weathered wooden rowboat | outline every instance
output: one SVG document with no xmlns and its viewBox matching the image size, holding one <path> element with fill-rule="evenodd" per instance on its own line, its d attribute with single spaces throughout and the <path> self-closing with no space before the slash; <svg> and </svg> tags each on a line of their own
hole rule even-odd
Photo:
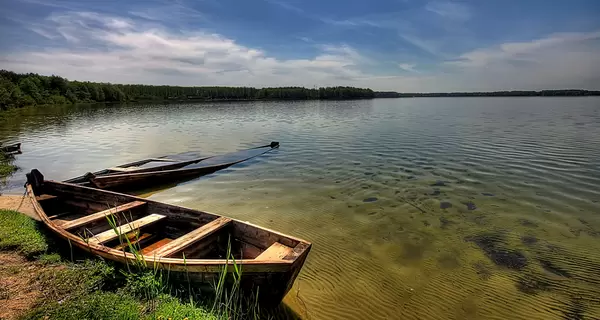
<svg viewBox="0 0 600 320">
<path fill-rule="evenodd" d="M 112 189 L 135 186 L 149 187 L 166 183 L 200 176 L 212 173 L 250 159 L 279 147 L 279 142 L 271 142 L 270 144 L 239 151 L 229 154 L 200 158 L 184 161 L 180 161 L 164 158 L 152 158 L 126 164 L 92 173 L 88 173 L 82 176 L 64 181 L 70 183 L 75 183 L 102 189 Z"/>
<path fill-rule="evenodd" d="M 76 246 L 106 259 L 129 264 L 139 263 L 140 259 L 135 256 L 134 251 L 143 256 L 142 263 L 149 268 L 159 267 L 169 271 L 170 276 L 182 276 L 195 283 L 213 283 L 225 268 L 231 273 L 234 268 L 234 262 L 226 257 L 227 247 L 231 249 L 236 264 L 242 266 L 241 287 L 245 289 L 258 289 L 260 301 L 278 304 L 291 287 L 302 267 L 311 247 L 309 242 L 241 221 L 210 213 L 162 203 L 124 194 L 56 181 L 46 180 L 38 170 L 34 169 L 27 176 L 27 192 L 35 211 L 46 226 L 60 237 L 66 239 Z"/>
<path fill-rule="evenodd" d="M 15 143 L 13 144 L 4 146 L 0 146 L 0 151 L 4 153 L 19 153 L 21 150 L 21 143 Z"/>
</svg>

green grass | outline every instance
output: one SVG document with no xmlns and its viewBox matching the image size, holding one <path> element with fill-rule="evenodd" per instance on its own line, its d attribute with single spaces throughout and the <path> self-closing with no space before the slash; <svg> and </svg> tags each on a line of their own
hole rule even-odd
<svg viewBox="0 0 600 320">
<path fill-rule="evenodd" d="M 26 216 L 17 212 L 8 210 L 0 210 L 0 250 L 10 250 L 19 252 L 29 258 L 31 258 L 46 252 L 48 248 L 48 244 L 45 238 L 39 229 L 38 223 Z"/>
<path fill-rule="evenodd" d="M 37 258 L 40 263 L 44 265 L 49 265 L 60 264 L 62 261 L 62 257 L 57 253 L 44 253 Z"/>
<path fill-rule="evenodd" d="M 36 306 L 24 314 L 20 319 L 90 319 L 127 319 L 216 320 L 259 319 L 258 306 L 254 296 L 247 297 L 242 295 L 239 286 L 242 270 L 237 264 L 233 273 L 227 273 L 224 268 L 219 281 L 215 285 L 216 294 L 207 300 L 208 295 L 197 290 L 190 282 L 173 283 L 167 280 L 170 274 L 157 269 L 151 270 L 140 268 L 141 264 L 130 266 L 114 265 L 110 262 L 86 256 L 81 257 L 61 245 L 48 244 L 54 242 L 41 232 L 39 224 L 28 217 L 17 212 L 2 210 L 0 214 L 0 250 L 16 252 L 34 260 L 32 263 L 39 266 L 34 273 L 33 281 L 42 292 L 40 300 L 36 302 Z M 232 287 L 225 285 L 226 280 L 231 278 L 235 281 Z M 128 240 L 131 252 L 136 252 Z"/>
<path fill-rule="evenodd" d="M 117 320 L 141 319 L 142 307 L 136 299 L 127 295 L 117 293 L 100 291 L 78 296 L 67 300 L 62 303 L 55 302 L 50 304 L 41 306 L 29 313 L 23 316 L 22 319 L 44 319 L 67 320 L 79 320 L 83 319 L 90 320 L 108 320 L 112 319 Z"/>
</svg>

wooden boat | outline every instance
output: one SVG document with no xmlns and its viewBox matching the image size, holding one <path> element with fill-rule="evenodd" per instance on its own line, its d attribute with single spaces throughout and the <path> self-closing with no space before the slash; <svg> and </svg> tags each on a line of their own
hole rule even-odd
<svg viewBox="0 0 600 320">
<path fill-rule="evenodd" d="M 4 146 L 0 146 L 0 151 L 4 153 L 20 153 L 21 151 L 21 143 L 15 143 L 13 144 Z"/>
<path fill-rule="evenodd" d="M 244 289 L 258 289 L 260 301 L 278 304 L 291 287 L 302 267 L 311 247 L 309 242 L 244 222 L 211 213 L 190 209 L 114 192 L 61 182 L 46 180 L 38 170 L 34 169 L 27 176 L 27 192 L 36 213 L 49 229 L 72 244 L 102 258 L 128 264 L 141 264 L 151 269 L 157 267 L 168 270 L 171 277 L 184 277 L 195 283 L 213 283 L 225 268 L 232 273 L 235 263 L 226 257 L 227 248 L 230 247 L 238 268 L 241 264 L 242 272 L 240 287 Z"/>
<path fill-rule="evenodd" d="M 278 142 L 271 142 L 270 144 L 239 151 L 229 154 L 182 161 L 165 158 L 152 158 L 130 163 L 77 177 L 64 182 L 81 184 L 91 186 L 102 189 L 113 189 L 136 186 L 150 187 L 156 185 L 160 185 L 169 182 L 177 181 L 209 174 L 265 153 L 280 146 Z"/>
</svg>

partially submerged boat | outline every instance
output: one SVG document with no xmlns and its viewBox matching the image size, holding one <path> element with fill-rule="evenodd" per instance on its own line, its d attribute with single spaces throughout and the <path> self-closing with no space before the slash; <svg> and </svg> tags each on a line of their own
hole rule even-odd
<svg viewBox="0 0 600 320">
<path fill-rule="evenodd" d="M 138 186 L 145 187 L 150 187 L 176 181 L 183 180 L 208 174 L 221 170 L 263 154 L 279 147 L 279 142 L 271 142 L 270 144 L 239 151 L 223 155 L 191 159 L 192 160 L 177 160 L 164 157 L 147 159 L 126 164 L 92 173 L 88 173 L 82 176 L 64 181 L 70 183 L 80 184 L 102 189 L 113 189 Z"/>
<path fill-rule="evenodd" d="M 129 264 L 141 264 L 150 269 L 158 267 L 169 271 L 171 275 L 184 275 L 189 281 L 209 284 L 217 281 L 222 270 L 233 271 L 236 265 L 242 268 L 240 286 L 245 289 L 258 289 L 260 301 L 278 304 L 292 286 L 311 248 L 311 243 L 245 222 L 207 212 L 199 211 L 114 192 L 61 182 L 46 180 L 38 170 L 34 169 L 27 176 L 27 193 L 36 213 L 47 227 L 59 236 L 72 244 L 93 254 L 113 261 Z M 225 255 L 230 249 L 235 261 Z"/>
<path fill-rule="evenodd" d="M 9 154 L 16 153 L 20 153 L 21 151 L 21 143 L 15 143 L 13 144 L 12 144 L 4 146 L 0 145 L 0 152 L 6 153 Z"/>
</svg>

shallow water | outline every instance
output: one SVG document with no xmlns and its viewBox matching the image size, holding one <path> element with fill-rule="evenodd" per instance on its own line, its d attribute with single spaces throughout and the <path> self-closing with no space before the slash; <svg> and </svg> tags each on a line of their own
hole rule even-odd
<svg viewBox="0 0 600 320">
<path fill-rule="evenodd" d="M 16 110 L 0 114 L 0 141 L 23 141 L 23 154 L 16 157 L 21 170 L 3 186 L 5 192 L 22 192 L 24 172 L 36 166 L 49 178 L 63 180 L 86 172 L 148 157 L 192 151 L 202 156 L 228 152 L 280 140 L 281 148 L 226 170 L 164 190 L 145 194 L 153 199 L 218 213 L 258 224 L 307 239 L 315 244 L 300 276 L 285 302 L 304 319 L 600 319 L 600 98 L 522 98 L 468 98 L 392 99 L 332 102 L 267 102 L 96 107 L 87 106 Z"/>
</svg>

